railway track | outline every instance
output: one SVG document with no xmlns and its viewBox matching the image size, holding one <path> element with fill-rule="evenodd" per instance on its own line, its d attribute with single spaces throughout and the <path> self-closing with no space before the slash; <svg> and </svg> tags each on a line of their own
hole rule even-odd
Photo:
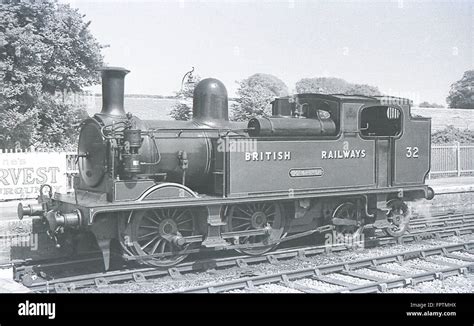
<svg viewBox="0 0 474 326">
<path fill-rule="evenodd" d="M 190 293 L 211 293 L 226 292 L 238 290 L 245 290 L 249 292 L 260 292 L 259 287 L 274 283 L 290 292 L 316 293 L 327 292 L 349 292 L 358 293 L 385 292 L 392 289 L 415 285 L 422 282 L 430 281 L 458 275 L 464 275 L 474 272 L 474 240 L 458 244 L 445 245 L 437 247 L 357 260 L 308 268 L 244 278 L 192 288 L 181 289 L 173 292 Z"/>
<path fill-rule="evenodd" d="M 423 227 L 427 227 L 449 225 L 453 225 L 458 223 L 462 223 L 470 221 L 474 218 L 474 213 L 468 212 L 450 212 L 452 213 L 436 214 L 432 215 L 429 217 L 415 216 L 410 222 L 410 230 L 417 229 Z"/>
<path fill-rule="evenodd" d="M 138 282 L 169 276 L 175 279 L 180 279 L 185 273 L 205 271 L 211 269 L 219 269 L 235 267 L 246 268 L 250 265 L 262 263 L 278 264 L 280 262 L 292 259 L 307 259 L 322 253 L 345 251 L 351 248 L 345 244 L 335 244 L 331 245 L 323 245 L 282 249 L 260 256 L 236 256 L 185 262 L 167 270 L 150 267 L 143 267 L 80 275 L 46 280 L 32 273 L 35 268 L 31 266 L 16 266 L 14 275 L 17 280 L 23 279 L 23 283 L 35 292 L 68 292 L 92 286 L 101 286 L 133 281 Z M 433 238 L 441 239 L 453 236 L 460 236 L 474 233 L 474 214 L 450 214 L 452 215 L 427 218 L 419 218 L 414 220 L 409 233 L 397 239 L 380 235 L 375 238 L 379 245 L 387 245 L 416 242 L 424 239 Z M 74 261 L 73 264 L 81 264 L 91 260 L 87 259 Z M 67 265 L 64 261 L 61 266 Z M 36 266 L 44 267 L 46 264 Z M 54 262 L 49 265 L 54 266 Z"/>
</svg>

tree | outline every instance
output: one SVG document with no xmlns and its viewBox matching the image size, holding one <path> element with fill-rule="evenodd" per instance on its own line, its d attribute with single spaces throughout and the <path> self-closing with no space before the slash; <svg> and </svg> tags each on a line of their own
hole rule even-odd
<svg viewBox="0 0 474 326">
<path fill-rule="evenodd" d="M 276 97 L 287 96 L 288 94 L 288 89 L 284 82 L 274 76 L 269 74 L 257 73 L 239 82 L 239 86 L 237 92 L 238 96 L 235 103 L 232 106 L 233 120 L 240 121 L 247 120 L 254 116 L 271 116 L 271 103 Z"/>
<path fill-rule="evenodd" d="M 2 76 L 3 88 L 1 93 L 0 120 L 0 132 L 3 136 L 3 146 L 8 146 L 20 142 L 22 146 L 38 145 L 61 146 L 73 140 L 76 132 L 72 127 L 78 122 L 74 119 L 82 116 L 84 109 L 77 105 L 65 104 L 64 97 L 69 93 L 78 94 L 85 87 L 97 83 L 99 79 L 98 70 L 102 65 L 101 47 L 89 31 L 89 22 L 85 22 L 77 9 L 72 9 L 68 4 L 60 4 L 55 0 L 31 1 L 13 1 L 4 1 L 0 8 L 0 41 L 2 45 L 0 56 L 2 64 Z M 53 124 L 55 130 L 59 133 L 57 137 L 49 137 Z"/>
<path fill-rule="evenodd" d="M 457 141 L 461 143 L 474 143 L 474 131 L 467 128 L 463 130 L 455 127 L 449 124 L 445 129 L 439 130 L 433 133 L 431 137 L 432 143 L 436 144 L 453 143 Z"/>
<path fill-rule="evenodd" d="M 469 70 L 464 73 L 462 79 L 452 84 L 449 95 L 446 100 L 450 108 L 455 108 L 470 109 L 474 109 L 474 70 Z"/>
<path fill-rule="evenodd" d="M 317 77 L 313 78 L 304 78 L 300 80 L 296 83 L 296 90 L 298 94 L 307 93 L 336 94 L 349 94 L 370 96 L 381 95 L 381 93 L 377 87 L 364 84 L 356 84 L 350 83 L 341 78 L 329 77 Z"/>
<path fill-rule="evenodd" d="M 178 120 L 190 120 L 192 117 L 192 101 L 194 89 L 197 84 L 201 79 L 199 76 L 192 76 L 187 82 L 183 84 L 183 88 L 180 91 L 176 92 L 176 97 L 180 100 L 172 108 L 169 114 L 173 119 Z"/>
<path fill-rule="evenodd" d="M 444 108 L 444 106 L 436 103 L 430 103 L 425 101 L 421 103 L 418 106 L 421 108 Z"/>
<path fill-rule="evenodd" d="M 381 93 L 377 87 L 365 84 L 352 84 L 346 92 L 348 94 L 360 95 L 369 96 L 376 96 L 381 95 Z"/>
<path fill-rule="evenodd" d="M 72 110 L 71 105 L 64 103 L 60 99 L 48 97 L 44 97 L 39 103 L 38 119 L 41 123 L 38 124 L 37 130 L 37 134 L 35 138 L 35 147 L 42 147 L 63 149 L 74 150 L 77 143 L 77 131 L 80 124 L 88 115 L 86 109 L 80 106 L 75 107 Z"/>
</svg>

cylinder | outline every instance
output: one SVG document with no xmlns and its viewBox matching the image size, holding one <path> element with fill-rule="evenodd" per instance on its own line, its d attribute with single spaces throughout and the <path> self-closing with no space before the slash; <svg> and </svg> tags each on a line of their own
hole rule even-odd
<svg viewBox="0 0 474 326">
<path fill-rule="evenodd" d="M 125 116 L 124 103 L 124 81 L 125 75 L 130 72 L 124 68 L 118 67 L 106 67 L 101 69 L 102 83 L 102 104 L 103 102 L 101 113 L 102 114 L 113 116 Z"/>
<path fill-rule="evenodd" d="M 320 119 L 294 118 L 276 118 L 260 117 L 251 119 L 248 124 L 249 134 L 251 137 L 264 136 L 319 136 L 336 135 L 336 125 L 332 119 L 318 120 Z"/>
<path fill-rule="evenodd" d="M 212 78 L 208 78 L 199 82 L 197 86 L 195 87 L 193 95 L 193 119 L 201 123 L 213 126 L 218 124 L 223 121 L 228 121 L 228 98 L 227 91 L 223 83 L 216 79 Z"/>
</svg>

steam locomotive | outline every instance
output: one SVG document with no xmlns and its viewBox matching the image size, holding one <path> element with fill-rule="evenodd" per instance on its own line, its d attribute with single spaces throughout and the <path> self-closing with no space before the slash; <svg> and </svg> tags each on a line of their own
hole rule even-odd
<svg viewBox="0 0 474 326">
<path fill-rule="evenodd" d="M 249 255 L 260 255 L 273 249 L 285 239 L 331 230 L 344 234 L 356 235 L 367 230 L 381 229 L 398 238 L 408 229 L 410 215 L 405 202 L 434 197 L 434 191 L 423 183 L 430 169 L 430 119 L 410 116 L 410 101 L 402 98 L 335 94 L 301 94 L 278 98 L 272 101 L 272 117 L 255 117 L 246 122 L 229 122 L 227 90 L 221 81 L 211 78 L 202 80 L 195 87 L 193 98 L 193 115 L 191 121 L 165 121 L 143 120 L 124 111 L 124 78 L 129 71 L 122 68 L 109 67 L 102 70 L 102 111 L 82 122 L 78 144 L 78 174 L 74 180 L 74 194 L 53 193 L 49 185 L 42 185 L 38 204 L 18 205 L 18 216 L 37 216 L 46 225 L 49 236 L 58 247 L 82 234 L 93 234 L 103 255 L 105 269 L 109 268 L 111 243 L 118 244 L 124 258 L 159 267 L 170 267 L 182 261 L 187 255 L 205 250 L 233 249 Z"/>
</svg>

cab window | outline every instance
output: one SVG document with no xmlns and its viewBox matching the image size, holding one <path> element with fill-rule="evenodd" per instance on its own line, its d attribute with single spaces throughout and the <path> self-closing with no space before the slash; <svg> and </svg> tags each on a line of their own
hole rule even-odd
<svg viewBox="0 0 474 326">
<path fill-rule="evenodd" d="M 401 113 L 398 108 L 387 106 L 376 106 L 372 107 L 367 107 L 362 110 L 360 122 L 360 131 L 363 136 L 371 136 L 375 137 L 380 136 L 398 136 L 401 132 Z"/>
</svg>

